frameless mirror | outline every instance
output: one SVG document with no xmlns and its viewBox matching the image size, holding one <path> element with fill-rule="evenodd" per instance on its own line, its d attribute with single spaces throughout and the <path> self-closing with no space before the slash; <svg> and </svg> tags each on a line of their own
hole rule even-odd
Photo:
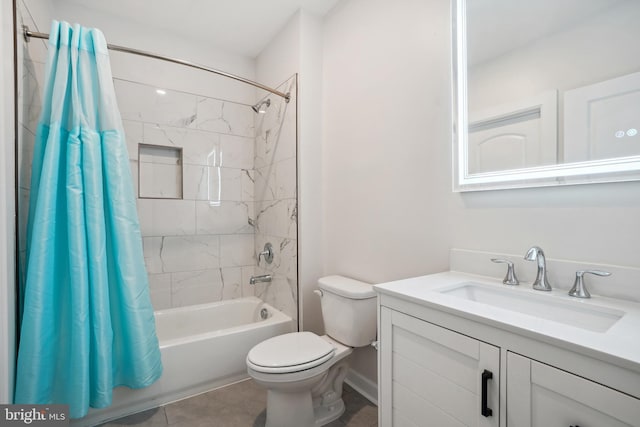
<svg viewBox="0 0 640 427">
<path fill-rule="evenodd" d="M 640 179 L 640 57 L 637 53 L 637 44 L 640 39 L 640 0 L 452 0 L 453 21 L 454 123 L 454 191 L 461 191 L 635 180 Z"/>
</svg>

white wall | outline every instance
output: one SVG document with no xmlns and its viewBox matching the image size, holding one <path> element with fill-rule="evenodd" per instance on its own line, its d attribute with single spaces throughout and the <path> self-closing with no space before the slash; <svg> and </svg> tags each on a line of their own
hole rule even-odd
<svg viewBox="0 0 640 427">
<path fill-rule="evenodd" d="M 353 0 L 342 3 L 326 20 L 324 50 L 324 101 L 323 174 L 325 210 L 325 272 L 341 274 L 374 283 L 446 270 L 448 265 L 450 184 L 449 131 L 450 110 L 448 1 L 405 0 L 391 2 L 384 0 Z M 376 378 L 376 357 L 374 349 L 366 348 L 355 352 L 351 368 L 372 380 Z"/>
<path fill-rule="evenodd" d="M 344 2 L 328 16 L 325 25 L 324 61 L 324 129 L 323 146 L 325 218 L 325 271 L 349 276 L 374 283 L 447 269 L 448 264 L 450 183 L 450 144 L 449 9 L 447 1 L 404 0 L 393 2 L 382 0 L 351 0 Z"/>
<path fill-rule="evenodd" d="M 532 244 L 540 245 L 551 258 L 640 267 L 640 183 L 605 184 L 458 194 L 451 191 L 451 92 L 450 69 L 451 56 L 449 0 L 346 0 L 326 18 L 325 26 L 323 94 L 324 98 L 323 173 L 325 213 L 325 272 L 342 274 L 375 283 L 447 270 L 449 248 L 454 247 L 523 255 Z M 353 367 L 374 378 L 375 356 L 369 352 L 354 360 Z"/>
<path fill-rule="evenodd" d="M 14 368 L 15 350 L 16 341 L 15 330 L 15 196 L 14 162 L 15 158 L 14 111 L 14 64 L 12 60 L 6 60 L 13 57 L 13 42 L 14 34 L 12 1 L 2 0 L 0 5 L 0 58 L 4 59 L 0 68 L 0 91 L 3 95 L 0 101 L 0 138 L 3 142 L 0 154 L 0 189 L 0 203 L 3 207 L 0 211 L 0 276 L 0 403 L 13 403 Z"/>
<path fill-rule="evenodd" d="M 300 12 L 293 15 L 283 27 L 256 58 L 256 75 L 258 80 L 264 84 L 273 87 L 278 86 L 291 76 L 299 71 L 300 57 L 300 40 L 301 14 Z"/>
<path fill-rule="evenodd" d="M 324 236 L 322 186 L 323 165 L 322 160 L 322 60 L 322 22 L 318 17 L 303 11 L 301 15 L 300 70 L 298 129 L 299 146 L 298 150 L 299 252 L 300 309 L 303 329 L 320 334 L 324 332 L 319 297 L 312 292 L 317 288 L 317 279 L 326 274 L 323 270 L 323 240 Z"/>
</svg>

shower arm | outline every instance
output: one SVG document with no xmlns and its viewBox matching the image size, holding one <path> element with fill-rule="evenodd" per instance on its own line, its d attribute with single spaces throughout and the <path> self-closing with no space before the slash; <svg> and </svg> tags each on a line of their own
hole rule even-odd
<svg viewBox="0 0 640 427">
<path fill-rule="evenodd" d="M 288 103 L 291 97 L 289 93 L 285 93 L 269 87 L 260 83 L 229 73 L 185 60 L 167 56 L 132 48 L 110 44 L 107 44 L 108 49 L 112 50 L 136 55 L 165 61 L 174 63 L 209 72 L 238 81 L 248 84 L 281 97 Z M 28 26 L 22 25 L 24 39 L 29 42 L 31 38 L 45 39 L 49 39 L 49 34 L 30 31 Z"/>
</svg>

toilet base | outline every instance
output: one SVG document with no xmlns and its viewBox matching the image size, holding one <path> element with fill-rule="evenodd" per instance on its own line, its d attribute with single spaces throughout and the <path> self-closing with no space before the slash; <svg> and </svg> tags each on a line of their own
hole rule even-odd
<svg viewBox="0 0 640 427">
<path fill-rule="evenodd" d="M 341 397 L 340 399 L 328 407 L 320 406 L 314 409 L 315 426 L 317 427 L 326 425 L 335 420 L 339 418 L 345 411 L 345 406 Z"/>
<path fill-rule="evenodd" d="M 311 427 L 315 425 L 315 419 L 313 407 L 313 403 L 310 392 L 284 393 L 274 390 L 268 390 L 267 397 L 267 414 L 265 427 Z"/>
<path fill-rule="evenodd" d="M 318 427 L 323 426 L 339 418 L 345 411 L 345 406 L 342 397 L 342 386 L 348 370 L 348 363 L 345 359 L 333 365 L 327 372 L 320 375 L 321 379 L 316 376 L 306 381 L 306 383 L 318 382 L 314 387 L 288 388 L 272 387 L 267 390 L 267 412 L 265 427 Z M 299 386 L 304 384 L 298 382 Z"/>
<path fill-rule="evenodd" d="M 345 406 L 342 397 L 343 386 L 344 380 L 348 372 L 349 364 L 347 360 L 341 360 L 331 367 L 323 381 L 313 388 L 311 391 L 313 397 L 314 407 L 315 426 L 317 427 L 325 425 L 338 418 L 345 412 Z"/>
<path fill-rule="evenodd" d="M 339 418 L 345 411 L 345 405 L 341 398 L 334 402 L 328 406 L 320 406 L 313 408 L 311 395 L 308 393 L 286 394 L 269 391 L 267 399 L 267 409 L 267 414 L 265 427 L 286 427 L 290 426 L 301 427 L 318 427 L 323 426 Z"/>
<path fill-rule="evenodd" d="M 318 427 L 323 426 L 339 418 L 346 411 L 342 395 L 343 383 L 348 371 L 349 365 L 347 356 L 351 354 L 352 348 L 343 345 L 326 336 L 320 337 L 330 342 L 336 350 L 332 359 L 324 364 L 306 371 L 308 376 L 299 379 L 300 373 L 282 374 L 272 374 L 259 372 L 249 368 L 248 373 L 256 382 L 267 389 L 267 400 L 266 427 Z"/>
</svg>

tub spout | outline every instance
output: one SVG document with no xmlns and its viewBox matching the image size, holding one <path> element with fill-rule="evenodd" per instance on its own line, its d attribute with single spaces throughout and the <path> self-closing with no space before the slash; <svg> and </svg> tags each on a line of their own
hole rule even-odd
<svg viewBox="0 0 640 427">
<path fill-rule="evenodd" d="M 252 276 L 250 279 L 249 284 L 254 285 L 257 283 L 267 282 L 271 282 L 272 278 L 270 274 L 265 274 L 267 275 Z"/>
</svg>

